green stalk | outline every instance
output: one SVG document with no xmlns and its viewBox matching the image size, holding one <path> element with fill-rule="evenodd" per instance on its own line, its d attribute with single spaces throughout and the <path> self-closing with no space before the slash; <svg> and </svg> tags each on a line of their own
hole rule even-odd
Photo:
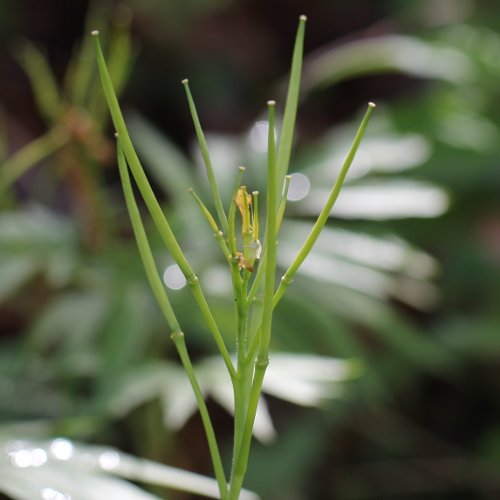
<svg viewBox="0 0 500 500">
<path fill-rule="evenodd" d="M 249 292 L 247 300 L 250 305 L 253 302 L 257 293 L 264 274 L 265 265 L 267 253 L 266 249 L 264 249 L 257 270 L 256 275 Z M 285 177 L 285 182 L 283 192 L 282 194 L 277 216 L 277 233 L 279 232 L 282 221 L 284 216 L 286 205 L 287 197 L 291 179 L 290 174 Z"/>
<path fill-rule="evenodd" d="M 291 180 L 291 176 L 290 175 L 286 175 L 285 177 L 285 181 L 282 195 L 280 203 L 278 210 L 277 219 L 277 231 L 279 231 L 284 215 L 286 207 L 288 193 Z"/>
<path fill-rule="evenodd" d="M 199 143 L 207 174 L 210 188 L 219 221 L 223 231 L 226 235 L 228 232 L 228 221 L 224 211 L 220 194 L 215 177 L 210 157 L 207 143 L 201 125 L 193 98 L 189 88 L 188 79 L 183 79 L 182 84 L 184 85 L 192 118 Z"/>
<path fill-rule="evenodd" d="M 260 364 L 268 362 L 267 358 L 271 333 L 273 302 L 272 298 L 274 294 L 276 264 L 277 242 L 277 172 L 276 155 L 274 131 L 274 121 L 275 101 L 268 101 L 269 121 L 268 148 L 267 200 L 266 235 L 267 257 L 265 269 L 264 298 L 262 329 L 258 354 L 257 361 Z"/>
<path fill-rule="evenodd" d="M 229 264 L 232 278 L 233 292 L 236 299 L 238 315 L 240 316 L 246 306 L 246 300 L 245 300 L 242 292 L 241 277 L 238 269 L 238 265 L 234 260 L 230 251 L 223 237 L 223 233 L 219 229 L 216 222 L 208 209 L 197 195 L 191 187 L 188 191 L 192 194 L 214 233 L 214 235 L 218 242 L 225 257 Z"/>
<path fill-rule="evenodd" d="M 266 228 L 266 242 L 268 253 L 265 272 L 264 297 L 263 316 L 258 355 L 256 360 L 254 377 L 249 396 L 249 400 L 246 406 L 246 417 L 240 440 L 241 444 L 237 450 L 237 454 L 234 459 L 229 491 L 229 500 L 237 500 L 242 487 L 248 463 L 248 458 L 250 449 L 251 437 L 266 368 L 269 362 L 268 355 L 272 323 L 273 301 L 275 282 L 276 257 L 277 211 L 277 176 L 276 153 L 274 131 L 275 101 L 268 101 L 269 122 L 268 143 L 267 201 Z M 246 359 L 241 363 L 245 365 Z"/>
<path fill-rule="evenodd" d="M 292 281 L 298 269 L 312 249 L 329 217 L 331 211 L 338 197 L 348 171 L 353 161 L 360 143 L 365 133 L 367 124 L 372 113 L 375 107 L 375 103 L 369 103 L 367 110 L 359 127 L 350 150 L 345 160 L 339 175 L 331 191 L 327 201 L 311 231 L 299 252 L 281 279 L 280 284 L 274 298 L 274 303 L 273 307 L 275 307 Z"/>
<path fill-rule="evenodd" d="M 56 126 L 45 134 L 29 143 L 18 151 L 10 158 L 5 161 L 0 167 L 0 193 L 5 190 L 27 171 L 41 161 L 49 156 L 69 142 L 69 134 L 62 128 Z"/>
<path fill-rule="evenodd" d="M 196 275 L 184 255 L 152 190 L 128 133 L 106 65 L 98 37 L 98 31 L 93 31 L 99 71 L 105 96 L 109 107 L 113 123 L 120 139 L 121 146 L 138 187 L 156 226 L 165 244 L 184 275 L 189 285 L 226 365 L 231 377 L 237 375 L 221 334 L 211 312 Z"/>
<path fill-rule="evenodd" d="M 280 138 L 277 165 L 277 176 L 279 189 L 281 187 L 284 178 L 288 171 L 293 140 L 299 96 L 302 67 L 303 51 L 306 16 L 301 15 L 299 19 L 299 24 L 295 41 L 288 89 L 283 120 L 283 126 Z"/>
<path fill-rule="evenodd" d="M 185 344 L 184 336 L 159 276 L 135 199 L 124 154 L 119 141 L 118 140 L 117 155 L 120 175 L 128 211 L 130 216 L 135 237 L 150 286 L 164 316 L 171 332 L 171 336 L 194 392 L 206 434 L 213 465 L 221 496 L 223 499 L 227 494 L 227 485 L 222 463 L 213 427 L 200 386 L 198 382 Z"/>
<path fill-rule="evenodd" d="M 214 236 L 218 241 L 222 251 L 227 260 L 232 264 L 232 256 L 230 251 L 228 248 L 226 243 L 223 238 L 223 233 L 219 229 L 216 222 L 208 209 L 191 187 L 187 191 L 191 193 L 202 212 L 211 228 L 214 233 Z"/>
<path fill-rule="evenodd" d="M 277 305 L 279 301 L 292 281 L 298 269 L 310 252 L 327 220 L 335 202 L 337 199 L 348 171 L 355 156 L 357 150 L 365 132 L 368 121 L 375 107 L 375 103 L 369 103 L 368 108 L 358 130 L 350 150 L 345 160 L 338 178 L 331 191 L 328 199 L 309 235 L 301 249 L 281 280 L 278 289 L 274 295 L 273 308 Z M 257 350 L 262 322 L 257 327 L 257 328 L 251 343 L 248 354 L 248 359 L 252 359 Z M 255 299 L 260 278 L 258 273 L 249 294 L 248 299 L 249 303 Z M 278 213 L 278 229 L 281 222 L 284 211 L 284 205 L 286 201 L 286 193 L 281 201 Z M 263 256 L 263 262 L 266 258 L 265 252 Z M 285 185 L 285 191 L 287 191 L 287 185 Z"/>
<path fill-rule="evenodd" d="M 238 168 L 238 172 L 232 198 L 231 199 L 231 204 L 229 208 L 228 217 L 228 225 L 229 223 L 228 232 L 228 241 L 229 247 L 234 258 L 236 256 L 237 250 L 236 242 L 235 227 L 236 201 L 237 194 L 240 187 L 245 167 L 241 166 Z"/>
</svg>

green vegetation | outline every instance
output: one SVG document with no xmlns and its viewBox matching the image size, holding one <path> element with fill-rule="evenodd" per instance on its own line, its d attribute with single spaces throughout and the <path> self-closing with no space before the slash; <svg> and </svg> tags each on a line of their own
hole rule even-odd
<svg viewBox="0 0 500 500">
<path fill-rule="evenodd" d="M 130 1 L 129 8 L 95 1 L 85 22 L 77 4 L 32 9 L 22 17 L 22 3 L 6 0 L 0 8 L 0 38 L 12 52 L 0 51 L 3 76 L 0 87 L 0 435 L 3 463 L 0 473 L 0 498 L 165 499 L 218 498 L 227 485 L 227 497 L 235 498 L 246 469 L 241 499 L 307 498 L 449 500 L 498 497 L 499 413 L 496 402 L 499 317 L 498 214 L 499 100 L 498 17 L 477 1 L 393 2 L 311 3 L 302 61 L 301 36 L 296 39 L 290 83 L 286 84 L 294 22 L 300 13 L 292 5 L 276 19 L 263 4 L 214 0 L 195 2 Z M 116 141 L 97 67 L 91 29 L 98 29 L 105 61 L 127 125 Z M 374 98 L 378 105 L 348 173 L 342 166 L 359 126 L 360 104 Z M 268 203 L 268 163 L 276 165 L 275 202 Z M 279 234 L 275 256 L 268 235 L 269 228 Z M 263 371 L 261 404 L 255 407 Z M 277 105 L 263 106 L 270 96 Z"/>
</svg>

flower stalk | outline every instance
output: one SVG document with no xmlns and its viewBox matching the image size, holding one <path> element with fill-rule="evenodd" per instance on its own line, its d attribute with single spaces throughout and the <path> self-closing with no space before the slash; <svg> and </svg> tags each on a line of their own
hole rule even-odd
<svg viewBox="0 0 500 500">
<path fill-rule="evenodd" d="M 98 39 L 97 32 L 93 32 L 98 65 L 104 92 L 118 137 L 118 163 L 126 201 L 140 253 L 150 285 L 171 331 L 171 336 L 193 389 L 203 422 L 221 498 L 225 500 L 239 500 L 247 468 L 253 429 L 267 367 L 272 335 L 273 311 L 315 243 L 330 214 L 365 131 L 374 106 L 370 103 L 336 182 L 326 203 L 303 246 L 276 288 L 277 252 L 278 234 L 285 211 L 290 178 L 288 171 L 295 124 L 301 75 L 303 44 L 306 17 L 301 15 L 293 54 L 290 79 L 278 149 L 275 131 L 276 102 L 270 99 L 267 104 L 268 117 L 267 180 L 264 212 L 262 208 L 262 198 L 257 191 L 249 192 L 242 182 L 245 167 L 239 167 L 235 185 L 227 214 L 217 185 L 206 141 L 187 80 L 183 80 L 189 107 L 205 164 L 216 218 L 198 195 L 191 188 L 189 191 L 214 234 L 229 268 L 233 288 L 237 326 L 234 336 L 236 347 L 236 367 L 233 362 L 201 288 L 198 278 L 186 258 L 152 190 L 130 138 L 115 94 Z M 232 382 L 234 398 L 234 422 L 233 453 L 229 482 L 227 482 L 211 420 L 184 341 L 184 336 L 157 271 L 133 192 L 129 170 L 167 248 L 185 276 L 195 299 L 214 338 Z M 255 300 L 261 289 L 263 293 L 262 304 Z M 259 235 L 265 232 L 263 246 Z M 264 231 L 261 222 L 265 222 Z"/>
</svg>

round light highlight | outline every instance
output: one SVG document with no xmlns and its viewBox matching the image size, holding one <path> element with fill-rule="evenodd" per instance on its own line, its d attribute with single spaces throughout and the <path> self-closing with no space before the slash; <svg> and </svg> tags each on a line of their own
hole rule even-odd
<svg viewBox="0 0 500 500">
<path fill-rule="evenodd" d="M 178 265 L 174 264 L 167 267 L 164 272 L 163 277 L 164 282 L 167 287 L 174 290 L 179 290 L 183 288 L 186 284 L 186 280 L 183 274 Z"/>
<path fill-rule="evenodd" d="M 302 199 L 306 197 L 310 190 L 311 185 L 308 177 L 300 172 L 291 174 L 290 184 L 287 196 L 288 201 L 297 201 Z"/>
<path fill-rule="evenodd" d="M 69 460 L 73 454 L 74 448 L 73 444 L 67 439 L 61 438 L 57 438 L 52 442 L 50 446 L 50 450 L 54 457 L 60 460 Z"/>
</svg>

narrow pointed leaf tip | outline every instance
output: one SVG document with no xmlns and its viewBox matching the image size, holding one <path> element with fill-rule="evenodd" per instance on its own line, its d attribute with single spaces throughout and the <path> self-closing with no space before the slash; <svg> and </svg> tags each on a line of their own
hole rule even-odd
<svg viewBox="0 0 500 500">
<path fill-rule="evenodd" d="M 94 36 L 99 36 L 99 31 L 97 30 L 93 30 L 92 32 L 91 30 L 91 35 Z"/>
<path fill-rule="evenodd" d="M 189 83 L 189 80 L 186 78 L 182 80 L 181 83 L 181 84 L 186 85 Z"/>
</svg>

